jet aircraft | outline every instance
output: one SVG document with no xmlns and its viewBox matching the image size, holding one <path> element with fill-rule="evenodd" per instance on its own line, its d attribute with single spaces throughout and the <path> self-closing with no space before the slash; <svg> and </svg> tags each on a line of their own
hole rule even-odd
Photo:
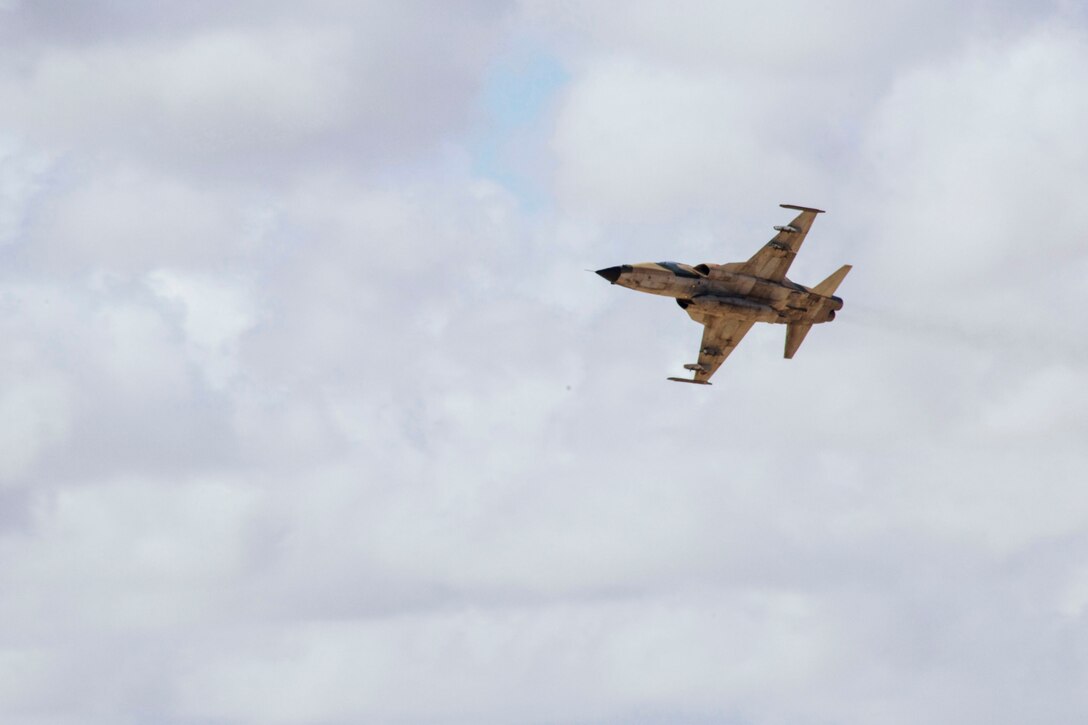
<svg viewBox="0 0 1088 725">
<path fill-rule="evenodd" d="M 595 272 L 610 282 L 641 292 L 673 297 L 692 319 L 704 326 L 698 361 L 683 366 L 694 373 L 692 378 L 669 377 L 673 381 L 709 385 L 711 377 L 756 322 L 786 324 L 785 358 L 792 358 L 813 325 L 831 321 L 843 306 L 843 299 L 833 295 L 852 267 L 844 265 L 815 287 L 809 288 L 791 281 L 785 276 L 815 218 L 822 210 L 781 203 L 782 208 L 801 212 L 787 225 L 773 227 L 778 233 L 746 262 L 689 265 L 670 262 L 627 264 L 600 269 Z"/>
</svg>

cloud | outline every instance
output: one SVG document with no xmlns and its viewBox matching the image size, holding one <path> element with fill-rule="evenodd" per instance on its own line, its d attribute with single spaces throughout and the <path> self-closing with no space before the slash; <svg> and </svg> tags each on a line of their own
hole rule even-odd
<svg viewBox="0 0 1088 725">
<path fill-rule="evenodd" d="M 1045 282 L 1056 273 L 1053 258 L 1080 258 L 1075 229 L 1084 223 L 1072 197 L 1080 192 L 1078 174 L 1088 159 L 1088 146 L 1072 130 L 1088 113 L 1088 100 L 1072 69 L 1083 62 L 1082 35 L 1053 24 L 1026 35 L 1015 44 L 975 44 L 950 64 L 921 68 L 901 78 L 877 111 L 864 149 L 874 179 L 881 178 L 881 194 L 902 204 L 906 211 L 897 232 L 916 256 L 940 261 L 927 277 L 944 287 L 953 276 L 970 288 L 990 279 L 1012 284 L 1011 270 L 1021 270 Z M 992 202 L 998 198 L 1007 202 L 997 207 Z M 885 169 L 896 169 L 896 174 L 879 173 Z"/>
<path fill-rule="evenodd" d="M 485 4 L 454 9 L 422 1 L 392 12 L 375 2 L 350 8 L 340 3 L 323 3 L 304 19 L 295 19 L 282 7 L 249 6 L 237 12 L 194 12 L 171 33 L 155 26 L 170 14 L 153 17 L 137 4 L 124 5 L 69 28 L 87 36 L 76 39 L 65 29 L 72 16 L 46 6 L 18 10 L 13 28 L 24 23 L 39 38 L 58 31 L 60 43 L 33 45 L 17 39 L 5 73 L 0 74 L 0 89 L 8 100 L 2 118 L 42 147 L 62 151 L 77 148 L 184 169 L 198 175 L 274 179 L 287 169 L 349 160 L 355 164 L 408 157 L 439 142 L 446 128 L 464 121 L 497 19 Z M 433 52 L 426 55 L 397 52 L 405 44 L 426 43 Z M 122 23 L 119 35 L 97 23 L 112 14 Z"/>
<path fill-rule="evenodd" d="M 0 62 L 4 143 L 0 150 L 0 504 L 0 713 L 14 722 L 936 722 L 1073 722 L 1082 711 L 1087 498 L 1082 494 L 1084 352 L 1074 332 L 1088 261 L 1078 243 L 1085 170 L 1082 17 L 1065 7 L 1016 5 L 728 8 L 715 3 L 659 4 L 318 4 L 200 2 L 166 9 L 132 2 L 74 11 L 53 3 L 8 3 Z M 827 207 L 790 275 L 807 284 L 852 261 L 843 314 L 785 362 L 781 329 L 755 328 L 706 391 L 663 382 L 693 355 L 701 331 L 672 303 L 607 286 L 581 269 L 649 259 L 743 260 L 783 222 L 779 201 Z M 517 97 L 505 65 L 524 61 L 528 45 L 548 70 L 548 94 L 508 137 L 495 94 Z M 507 179 L 479 155 L 520 142 L 534 160 Z"/>
<path fill-rule="evenodd" d="M 0 400 L 0 460 L 4 461 L 0 469 L 0 481 L 9 481 L 25 473 L 51 445 L 63 439 L 71 422 L 71 394 L 64 381 L 48 374 L 27 374 L 23 376 L 8 375 L 9 386 Z"/>
<path fill-rule="evenodd" d="M 11 244 L 21 236 L 28 212 L 33 200 L 42 188 L 43 180 L 50 166 L 50 160 L 47 154 L 40 152 L 36 153 L 9 140 L 0 139 L 0 247 Z"/>
<path fill-rule="evenodd" d="M 1078 413 L 1088 402 L 1084 397 L 1087 390 L 1082 371 L 1055 364 L 1035 372 L 1020 384 L 1018 388 L 1007 392 L 991 404 L 989 412 L 985 415 L 986 425 L 1012 438 L 1028 437 L 1038 441 L 1055 438 L 1078 439 L 1083 432 Z"/>
<path fill-rule="evenodd" d="M 694 77 L 626 60 L 608 60 L 583 74 L 568 94 L 560 112 L 554 145 L 559 160 L 558 183 L 561 201 L 575 209 L 607 214 L 613 219 L 659 221 L 665 214 L 678 216 L 720 205 L 722 199 L 757 199 L 786 184 L 794 197 L 812 198 L 816 181 L 811 163 L 780 148 L 770 148 L 759 136 L 778 105 L 750 82 Z"/>
<path fill-rule="evenodd" d="M 159 270 L 148 275 L 148 283 L 158 295 L 179 305 L 183 311 L 182 325 L 193 356 L 204 369 L 210 384 L 215 387 L 222 387 L 238 372 L 237 351 L 239 337 L 258 323 L 250 290 L 251 285 L 244 280 L 213 278 L 181 274 L 167 270 Z"/>
</svg>

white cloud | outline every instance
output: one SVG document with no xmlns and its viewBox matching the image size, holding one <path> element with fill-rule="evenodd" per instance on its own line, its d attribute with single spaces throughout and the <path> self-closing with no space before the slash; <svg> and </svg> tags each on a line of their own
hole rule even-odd
<svg viewBox="0 0 1088 725">
<path fill-rule="evenodd" d="M 218 193 L 181 179 L 121 165 L 102 165 L 82 173 L 69 171 L 64 180 L 52 183 L 47 197 L 37 203 L 20 236 L 25 256 L 45 268 L 79 274 L 89 269 L 128 276 L 164 265 L 194 266 L 229 264 L 257 248 L 249 227 L 252 204 L 239 194 Z"/>
<path fill-rule="evenodd" d="M 747 81 L 695 76 L 664 70 L 637 61 L 620 59 L 601 62 L 582 75 L 567 95 L 559 114 L 555 142 L 560 200 L 581 212 L 636 221 L 670 218 L 727 204 L 742 205 L 738 198 L 755 201 L 776 193 L 793 198 L 811 198 L 819 185 L 809 159 L 789 153 L 799 145 L 795 140 L 775 149 L 762 134 L 768 120 L 782 111 L 768 92 Z"/>
<path fill-rule="evenodd" d="M 222 31 L 182 38 L 170 44 L 105 45 L 91 48 L 62 48 L 42 56 L 29 75 L 6 77 L 5 94 L 9 99 L 7 117 L 40 137 L 65 139 L 81 146 L 104 138 L 149 150 L 164 142 L 180 153 L 208 156 L 294 142 L 299 138 L 343 125 L 350 96 L 349 80 L 340 57 L 347 52 L 347 33 L 308 29 L 304 32 L 271 32 L 261 35 Z"/>
<path fill-rule="evenodd" d="M 947 286 L 953 279 L 972 291 L 986 283 L 999 282 L 1009 286 L 1035 281 L 1049 286 L 1065 266 L 1083 258 L 1084 248 L 1076 243 L 1077 232 L 1088 220 L 1077 201 L 1085 189 L 1081 173 L 1088 161 L 1088 144 L 1076 131 L 1088 117 L 1088 97 L 1075 69 L 1086 62 L 1082 34 L 1049 24 L 1011 44 L 974 43 L 952 62 L 926 66 L 903 76 L 877 110 L 865 142 L 866 172 L 884 198 L 894 201 L 901 213 L 895 218 L 894 239 L 908 248 L 912 259 L 933 261 L 920 283 Z M 1052 289 L 1061 297 L 1063 288 Z"/>
<path fill-rule="evenodd" d="M 35 461 L 48 449 L 64 439 L 70 427 L 72 415 L 72 395 L 66 380 L 54 374 L 25 371 L 12 375 L 9 368 L 4 391 L 0 395 L 0 485 L 28 472 Z"/>
<path fill-rule="evenodd" d="M 485 4 L 452 6 L 428 2 L 407 3 L 394 10 L 380 3 L 349 5 L 333 2 L 316 5 L 301 18 L 288 5 L 255 4 L 225 13 L 215 6 L 181 14 L 173 33 L 156 27 L 170 12 L 157 16 L 136 5 L 82 18 L 84 27 L 63 29 L 71 20 L 69 9 L 29 8 L 18 13 L 13 28 L 26 24 L 25 33 L 12 32 L 12 58 L 0 72 L 0 91 L 7 100 L 0 118 L 44 148 L 60 151 L 78 149 L 160 164 L 208 178 L 272 182 L 294 169 L 343 163 L 350 168 L 389 158 L 412 158 L 440 141 L 447 125 L 463 123 L 499 18 Z M 46 35 L 60 33 L 60 43 L 26 43 L 27 33 Z M 428 54 L 404 53 L 403 47 L 427 43 Z M 102 19 L 113 17 L 113 27 L 101 27 Z"/>
<path fill-rule="evenodd" d="M 192 717 L 260 718 L 271 722 L 301 722 L 313 718 L 332 721 L 353 717 L 490 722 L 529 719 L 576 721 L 637 718 L 656 719 L 653 714 L 672 710 L 677 699 L 684 701 L 680 717 L 719 717 L 737 712 L 729 700 L 752 687 L 770 701 L 774 693 L 760 691 L 768 669 L 790 684 L 816 677 L 817 654 L 827 645 L 820 616 L 810 603 L 788 594 L 761 592 L 731 600 L 681 596 L 636 603 L 606 602 L 527 609 L 473 610 L 359 622 L 329 622 L 300 626 L 269 647 L 238 651 L 217 669 L 196 671 L 183 690 Z M 787 672 L 777 666 L 783 656 L 793 662 Z M 459 664 L 453 672 L 446 665 L 450 657 Z M 231 685 L 242 680 L 250 684 L 244 689 Z M 790 713 L 790 704 L 775 705 Z M 762 618 L 771 614 L 777 625 Z"/>
<path fill-rule="evenodd" d="M 182 324 L 192 356 L 201 367 L 213 387 L 221 388 L 240 370 L 237 356 L 240 336 L 258 323 L 251 280 L 187 274 L 163 269 L 151 273 L 147 278 L 148 284 L 156 294 L 171 302 L 179 304 L 182 309 Z"/>
<path fill-rule="evenodd" d="M 10 244 L 20 237 L 33 200 L 42 188 L 44 177 L 51 164 L 51 160 L 45 154 L 32 152 L 12 141 L 0 138 L 0 247 Z"/>
<path fill-rule="evenodd" d="M 1035 371 L 989 404 L 982 419 L 987 427 L 1014 440 L 1026 438 L 1044 446 L 1048 440 L 1072 441 L 1081 439 L 1087 432 L 1082 412 L 1088 405 L 1088 378 L 1084 371 L 1071 369 L 1062 365 L 1053 365 Z"/>
<path fill-rule="evenodd" d="M 47 505 L 39 506 L 33 531 L 6 536 L 0 546 L 4 590 L 21 594 L 2 597 L 0 607 L 6 622 L 19 622 L 19 627 L 5 629 L 3 642 L 5 673 L 4 712 L 23 721 L 41 720 L 106 722 L 138 709 L 153 718 L 164 712 L 170 692 L 169 681 L 180 673 L 175 658 L 187 645 L 186 629 L 195 635 L 207 621 L 227 617 L 225 610 L 239 611 L 221 593 L 253 566 L 247 522 L 256 504 L 254 491 L 229 480 L 203 479 L 177 481 L 175 486 L 140 478 L 102 482 L 61 491 Z M 109 665 L 99 658 L 98 647 L 108 650 Z M 176 654 L 163 657 L 164 646 Z"/>
</svg>

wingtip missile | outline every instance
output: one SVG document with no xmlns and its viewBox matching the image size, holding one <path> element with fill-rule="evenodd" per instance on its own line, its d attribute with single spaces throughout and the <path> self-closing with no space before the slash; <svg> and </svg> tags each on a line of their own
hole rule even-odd
<svg viewBox="0 0 1088 725">
<path fill-rule="evenodd" d="M 783 203 L 779 206 L 783 208 L 800 211 L 807 211 L 812 212 L 817 214 L 822 213 L 827 213 L 823 210 L 815 208 Z"/>
</svg>

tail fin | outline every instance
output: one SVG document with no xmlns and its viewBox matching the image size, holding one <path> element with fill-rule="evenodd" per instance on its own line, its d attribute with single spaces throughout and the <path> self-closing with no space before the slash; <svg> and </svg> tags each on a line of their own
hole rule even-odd
<svg viewBox="0 0 1088 725">
<path fill-rule="evenodd" d="M 791 359 L 799 347 L 812 327 L 812 323 L 802 322 L 787 323 L 785 350 L 784 358 Z"/>
<path fill-rule="evenodd" d="M 813 323 L 809 322 L 796 322 L 787 324 L 787 330 L 784 357 L 788 359 L 792 358 L 810 330 Z M 844 265 L 810 290 L 816 294 L 826 297 L 831 297 L 853 267 L 850 265 Z"/>
<path fill-rule="evenodd" d="M 833 295 L 841 283 L 853 267 L 850 265 L 844 265 L 811 290 L 815 293 L 827 297 Z"/>
</svg>

